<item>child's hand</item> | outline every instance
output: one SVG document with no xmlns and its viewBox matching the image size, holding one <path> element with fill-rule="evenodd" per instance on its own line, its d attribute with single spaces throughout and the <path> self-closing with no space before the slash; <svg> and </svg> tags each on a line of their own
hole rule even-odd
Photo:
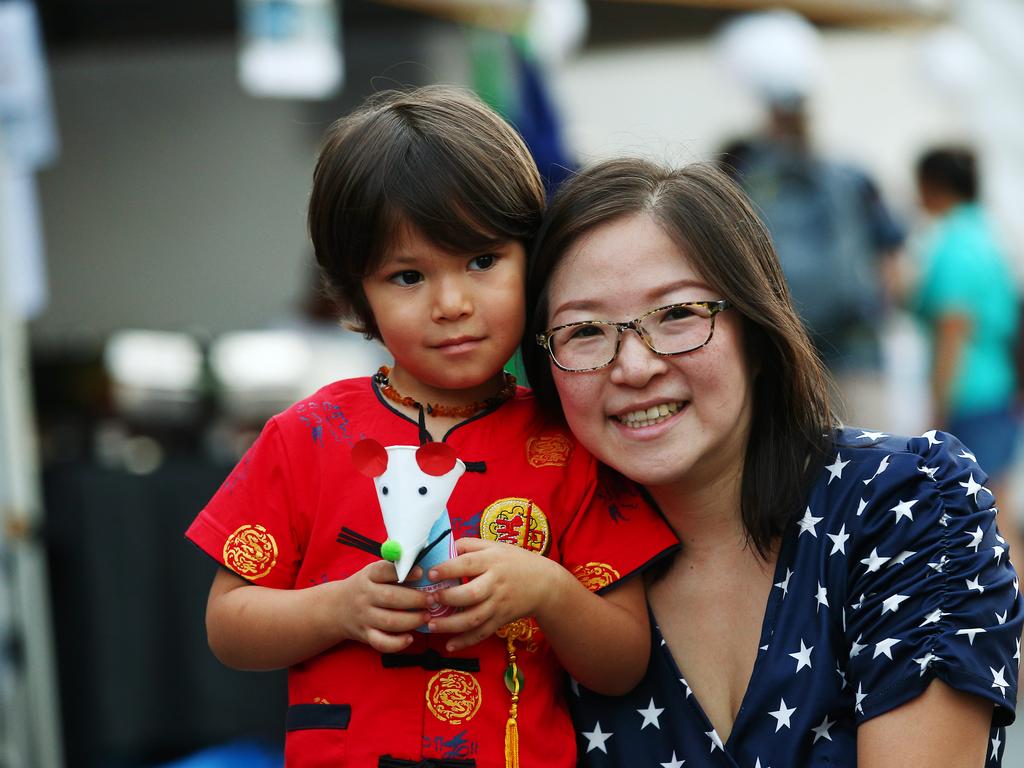
<svg viewBox="0 0 1024 768">
<path fill-rule="evenodd" d="M 344 637 L 365 643 L 381 653 L 393 653 L 401 651 L 412 642 L 413 637 L 410 633 L 429 619 L 426 596 L 419 590 L 397 584 L 394 564 L 386 561 L 378 561 L 368 565 L 348 578 L 323 586 L 336 588 L 337 599 L 327 601 L 328 610 L 332 611 L 334 620 L 339 624 Z M 410 575 L 410 579 L 420 578 L 421 571 L 417 566 Z"/>
<path fill-rule="evenodd" d="M 561 577 L 573 578 L 554 561 L 510 544 L 472 538 L 464 538 L 456 541 L 458 556 L 431 569 L 428 576 L 434 582 L 449 579 L 467 579 L 467 583 L 430 593 L 428 600 L 463 609 L 450 616 L 430 620 L 429 627 L 432 632 L 456 634 L 446 644 L 447 652 L 454 652 L 482 641 L 508 622 L 527 616 L 537 616 L 557 588 Z"/>
</svg>

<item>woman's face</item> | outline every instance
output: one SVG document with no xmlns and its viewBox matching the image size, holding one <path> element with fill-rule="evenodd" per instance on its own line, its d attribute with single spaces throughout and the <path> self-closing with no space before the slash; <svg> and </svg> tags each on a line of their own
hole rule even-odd
<svg viewBox="0 0 1024 768">
<path fill-rule="evenodd" d="M 694 488 L 738 478 L 746 449 L 752 408 L 752 378 L 743 345 L 741 316 L 733 308 L 717 315 L 712 339 L 706 346 L 676 357 L 657 356 L 631 331 L 623 331 L 618 357 L 607 367 L 591 372 L 565 372 L 552 365 L 552 372 L 568 424 L 580 441 L 600 460 L 648 487 L 682 484 Z M 656 222 L 646 214 L 637 214 L 606 222 L 571 245 L 550 280 L 548 327 L 586 320 L 629 321 L 654 308 L 681 302 L 723 299 L 695 269 L 690 260 Z"/>
</svg>

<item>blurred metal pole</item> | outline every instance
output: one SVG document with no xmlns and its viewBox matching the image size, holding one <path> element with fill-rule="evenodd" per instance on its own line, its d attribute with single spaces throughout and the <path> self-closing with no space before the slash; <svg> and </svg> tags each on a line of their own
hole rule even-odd
<svg viewBox="0 0 1024 768">
<path fill-rule="evenodd" d="M 11 644 L 5 650 L 14 662 L 7 686 L 0 678 L 0 764 L 5 768 L 62 768 L 63 755 L 46 552 L 38 532 L 43 528 L 37 443 L 32 406 L 26 324 L 10 303 L 7 239 L 0 235 L 0 578 L 6 585 L 4 592 L 9 600 L 10 627 L 0 626 L 0 638 Z M 7 170 L 3 133 L 0 129 L 0 234 L 11 224 L 3 220 L 9 210 L 6 179 Z"/>
</svg>

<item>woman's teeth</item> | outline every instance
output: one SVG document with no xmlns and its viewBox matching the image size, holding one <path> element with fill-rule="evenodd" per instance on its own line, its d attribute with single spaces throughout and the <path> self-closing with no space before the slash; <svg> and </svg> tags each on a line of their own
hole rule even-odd
<svg viewBox="0 0 1024 768">
<path fill-rule="evenodd" d="M 679 411 L 684 403 L 664 403 L 645 409 L 634 411 L 623 415 L 617 418 L 628 427 L 635 428 L 650 426 L 659 423 Z"/>
</svg>

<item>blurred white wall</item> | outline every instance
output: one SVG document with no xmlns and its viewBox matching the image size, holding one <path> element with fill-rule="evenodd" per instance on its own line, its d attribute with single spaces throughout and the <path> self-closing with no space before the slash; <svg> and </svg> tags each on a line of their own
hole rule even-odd
<svg viewBox="0 0 1024 768">
<path fill-rule="evenodd" d="M 318 130 L 305 125 L 309 117 L 293 102 L 257 100 L 242 93 L 236 81 L 236 51 L 231 43 L 211 46 L 68 53 L 52 61 L 52 81 L 63 148 L 59 163 L 39 176 L 51 292 L 50 308 L 33 325 L 33 341 L 39 344 L 93 341 L 122 326 L 207 332 L 263 325 L 296 302 L 306 279 L 299 260 L 308 258 L 304 216 Z"/>
</svg>

